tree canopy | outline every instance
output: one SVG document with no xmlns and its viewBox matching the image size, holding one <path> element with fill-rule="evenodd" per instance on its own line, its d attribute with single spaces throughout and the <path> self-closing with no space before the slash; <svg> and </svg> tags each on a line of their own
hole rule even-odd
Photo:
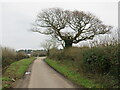
<svg viewBox="0 0 120 90">
<path fill-rule="evenodd" d="M 90 13 L 86 13 L 82 11 L 75 10 L 73 11 L 67 10 L 63 10 L 59 8 L 51 8 L 43 10 L 37 15 L 37 18 L 34 25 L 33 26 L 32 31 L 41 33 L 42 34 L 50 35 L 60 41 L 64 41 L 65 45 L 65 47 L 71 47 L 73 43 L 79 43 L 80 41 L 92 39 L 97 35 L 101 34 L 105 34 L 105 33 L 109 32 L 112 27 L 104 24 L 103 25 L 102 21 L 97 18 L 97 17 Z"/>
</svg>

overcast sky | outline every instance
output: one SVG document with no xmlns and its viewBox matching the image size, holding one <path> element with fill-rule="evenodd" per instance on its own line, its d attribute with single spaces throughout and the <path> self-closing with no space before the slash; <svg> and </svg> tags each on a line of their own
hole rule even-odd
<svg viewBox="0 0 120 90">
<path fill-rule="evenodd" d="M 70 10 L 78 10 L 92 13 L 93 14 L 99 18 L 107 25 L 111 25 L 115 27 L 118 27 L 118 3 L 116 2 L 79 2 L 48 2 L 30 3 L 13 3 L 9 3 L 5 2 L 7 3 L 2 3 L 2 13 L 1 11 L 2 19 L 2 46 L 7 46 L 16 49 L 39 49 L 41 48 L 40 43 L 44 42 L 45 40 L 45 39 L 49 38 L 48 36 L 39 34 L 40 33 L 34 33 L 28 30 L 32 27 L 31 23 L 35 23 L 34 22 L 39 11 L 43 10 L 41 9 L 57 7 Z"/>
</svg>

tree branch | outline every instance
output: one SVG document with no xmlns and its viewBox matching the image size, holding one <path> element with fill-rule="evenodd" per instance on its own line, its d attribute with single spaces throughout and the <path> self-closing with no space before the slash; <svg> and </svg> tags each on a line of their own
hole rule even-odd
<svg viewBox="0 0 120 90">
<path fill-rule="evenodd" d="M 93 39 L 95 35 L 92 35 L 88 37 L 83 37 L 80 39 L 73 41 L 73 43 L 77 43 L 84 40 Z"/>
</svg>

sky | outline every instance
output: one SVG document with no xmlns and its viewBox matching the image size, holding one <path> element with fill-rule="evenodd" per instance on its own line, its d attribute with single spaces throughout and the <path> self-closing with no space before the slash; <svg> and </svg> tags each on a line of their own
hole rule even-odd
<svg viewBox="0 0 120 90">
<path fill-rule="evenodd" d="M 40 2 L 5 2 L 1 3 L 0 7 L 0 16 L 1 22 L 0 20 L 1 27 L 0 27 L 1 29 L 0 34 L 1 32 L 0 39 L 0 44 L 3 46 L 5 46 L 16 49 L 38 49 L 42 48 L 41 45 L 46 39 L 49 39 L 49 36 L 40 34 L 39 33 L 31 32 L 30 30 L 32 26 L 31 24 L 35 22 L 37 14 L 43 9 L 56 7 L 65 9 L 70 10 L 78 10 L 86 12 L 89 12 L 95 15 L 107 25 L 111 25 L 115 27 L 116 29 L 118 26 L 118 3 L 116 2 L 79 2 L 81 1 L 73 2 L 64 2 L 66 1 L 58 2 L 57 1 L 51 2 L 46 1 L 42 2 L 42 1 Z"/>
</svg>

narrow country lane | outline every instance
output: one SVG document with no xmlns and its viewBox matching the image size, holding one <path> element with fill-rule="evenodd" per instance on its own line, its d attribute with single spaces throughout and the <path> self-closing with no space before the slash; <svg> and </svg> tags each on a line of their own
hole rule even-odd
<svg viewBox="0 0 120 90">
<path fill-rule="evenodd" d="M 44 58 L 42 57 L 40 57 L 36 59 L 33 64 L 32 69 L 30 80 L 28 87 L 29 88 L 75 88 L 73 84 L 60 75 L 46 64 L 43 60 Z"/>
</svg>

